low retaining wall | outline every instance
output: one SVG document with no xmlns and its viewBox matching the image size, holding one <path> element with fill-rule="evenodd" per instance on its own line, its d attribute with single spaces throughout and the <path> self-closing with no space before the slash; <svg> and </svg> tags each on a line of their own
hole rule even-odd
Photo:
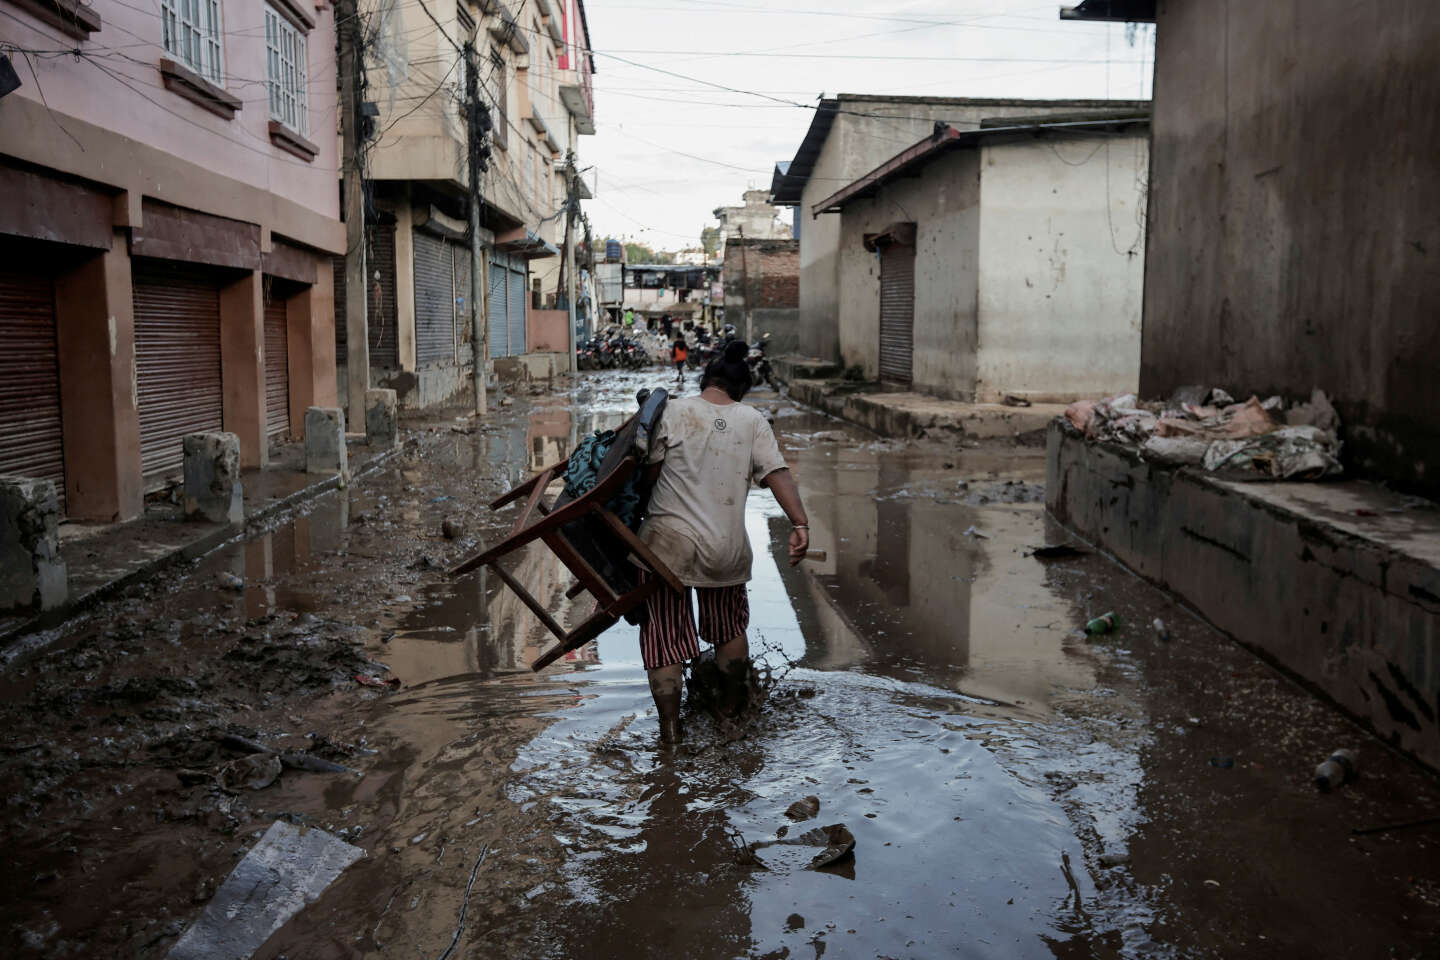
<svg viewBox="0 0 1440 960">
<path fill-rule="evenodd" d="M 1176 469 L 1144 462 L 1132 451 L 1111 444 L 1088 444 L 1067 422 L 1053 421 L 1047 437 L 1047 507 L 1058 520 L 1113 555 L 1143 577 L 1180 596 L 1219 629 L 1312 686 L 1394 746 L 1434 768 L 1440 768 L 1440 521 L 1433 512 L 1410 509 L 1401 497 L 1359 480 L 1320 484 L 1224 482 L 1190 469 Z"/>
<path fill-rule="evenodd" d="M 944 400 L 917 393 L 894 393 L 874 392 L 874 384 L 853 387 L 828 381 L 794 380 L 788 384 L 789 395 L 794 400 L 864 427 L 886 437 L 913 438 L 926 436 L 949 435 L 978 440 L 1019 439 L 1033 435 L 1035 446 L 1059 407 L 1039 408 L 1010 407 L 996 404 L 973 404 Z"/>
</svg>

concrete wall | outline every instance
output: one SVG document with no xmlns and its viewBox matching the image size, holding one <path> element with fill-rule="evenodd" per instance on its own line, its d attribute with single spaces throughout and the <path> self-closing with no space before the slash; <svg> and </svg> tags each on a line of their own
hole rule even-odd
<svg viewBox="0 0 1440 960">
<path fill-rule="evenodd" d="M 1130 136 L 1067 137 L 985 144 L 981 149 L 978 338 L 975 395 L 979 401 L 994 401 L 1010 393 L 1041 401 L 1096 397 L 1137 389 L 1139 378 L 1147 142 L 1144 133 Z"/>
<path fill-rule="evenodd" d="M 1396 747 L 1440 768 L 1440 602 L 1440 525 L 1430 518 L 1400 517 L 1385 521 L 1357 518 L 1358 509 L 1384 518 L 1403 498 L 1366 483 L 1235 483 L 1141 461 L 1132 451 L 1106 444 L 1089 444 L 1060 419 L 1051 425 L 1047 450 L 1046 505 L 1057 518 L 1149 580 L 1177 594 L 1219 628 L 1317 688 Z M 1296 758 L 1298 774 L 1320 758 Z M 1146 630 L 1143 624 L 1128 624 L 1124 630 Z"/>
<path fill-rule="evenodd" d="M 811 354 L 825 360 L 839 357 L 838 287 L 841 276 L 839 225 L 832 216 L 814 216 L 814 205 L 930 134 L 937 119 L 963 130 L 975 129 L 985 117 L 1013 117 L 1078 110 L 1127 108 L 1145 105 L 1131 101 L 1077 100 L 1016 100 L 902 97 L 877 97 L 841 93 L 838 113 L 802 193 L 799 211 L 801 249 L 800 314 L 801 336 Z"/>
<path fill-rule="evenodd" d="M 1162 0 L 1158 7 L 1152 190 L 1141 386 L 1146 395 L 1161 395 L 1184 383 L 1215 383 L 1238 394 L 1327 390 L 1344 419 L 1347 460 L 1432 495 L 1440 494 L 1440 382 L 1435 373 L 1440 340 L 1439 206 L 1440 98 L 1434 63 L 1440 6 L 1428 0 L 1359 5 L 1336 0 L 1289 4 Z"/>
<path fill-rule="evenodd" d="M 980 213 L 979 158 L 975 150 L 958 150 L 939 156 L 918 178 L 902 178 L 886 186 L 878 196 L 853 202 L 840 215 L 828 214 L 816 222 L 840 222 L 838 320 L 841 361 L 846 367 L 859 365 L 870 380 L 878 376 L 880 266 L 878 255 L 863 248 L 863 237 L 899 221 L 913 220 L 916 224 L 916 242 L 913 375 L 915 389 L 946 398 L 971 399 L 976 375 L 976 308 Z"/>
</svg>

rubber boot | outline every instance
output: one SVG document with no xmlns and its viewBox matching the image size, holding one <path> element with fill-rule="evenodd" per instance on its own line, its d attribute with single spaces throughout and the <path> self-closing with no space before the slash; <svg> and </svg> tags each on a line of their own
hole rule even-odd
<svg viewBox="0 0 1440 960">
<path fill-rule="evenodd" d="M 654 697 L 658 714 L 660 738 L 661 742 L 667 744 L 677 744 L 683 741 L 684 733 L 680 717 L 682 695 L 681 691 L 663 692 L 656 691 Z"/>
<path fill-rule="evenodd" d="M 718 711 L 722 716 L 733 719 L 741 715 L 749 705 L 751 662 L 750 658 L 728 661 L 721 670 L 722 686 Z"/>
</svg>

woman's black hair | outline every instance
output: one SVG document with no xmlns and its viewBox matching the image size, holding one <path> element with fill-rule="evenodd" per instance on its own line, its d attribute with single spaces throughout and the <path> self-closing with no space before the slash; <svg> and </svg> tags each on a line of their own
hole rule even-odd
<svg viewBox="0 0 1440 960">
<path fill-rule="evenodd" d="M 751 376 L 749 368 L 745 361 L 749 351 L 748 345 L 742 341 L 736 340 L 727 344 L 722 354 L 711 360 L 705 367 L 700 386 L 702 391 L 711 386 L 716 386 L 725 391 L 736 402 L 740 401 L 751 386 Z"/>
</svg>

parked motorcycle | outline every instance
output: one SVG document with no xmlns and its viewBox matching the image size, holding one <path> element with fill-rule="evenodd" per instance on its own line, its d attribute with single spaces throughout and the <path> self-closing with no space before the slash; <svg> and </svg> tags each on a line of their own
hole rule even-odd
<svg viewBox="0 0 1440 960">
<path fill-rule="evenodd" d="M 766 356 L 766 349 L 771 333 L 765 332 L 758 340 L 751 344 L 747 358 L 747 363 L 750 369 L 752 386 L 758 386 L 763 383 L 768 385 L 773 389 L 778 389 L 769 360 Z"/>
</svg>

